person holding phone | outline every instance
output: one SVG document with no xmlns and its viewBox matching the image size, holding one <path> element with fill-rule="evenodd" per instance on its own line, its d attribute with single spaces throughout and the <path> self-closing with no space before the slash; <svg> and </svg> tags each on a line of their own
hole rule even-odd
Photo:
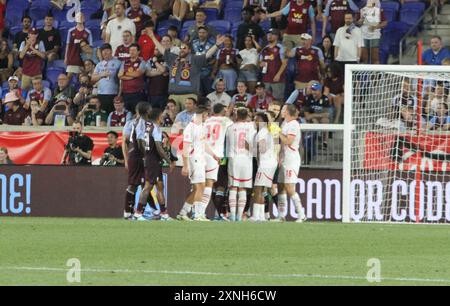
<svg viewBox="0 0 450 306">
<path fill-rule="evenodd" d="M 92 96 L 87 104 L 83 107 L 82 111 L 78 114 L 77 119 L 84 122 L 84 126 L 106 127 L 107 125 L 108 114 L 105 110 L 101 109 L 101 102 L 97 96 Z"/>
<path fill-rule="evenodd" d="M 66 96 L 60 96 L 48 114 L 45 120 L 46 125 L 63 126 L 72 126 L 74 122 L 74 119 L 69 110 L 69 102 Z"/>
</svg>

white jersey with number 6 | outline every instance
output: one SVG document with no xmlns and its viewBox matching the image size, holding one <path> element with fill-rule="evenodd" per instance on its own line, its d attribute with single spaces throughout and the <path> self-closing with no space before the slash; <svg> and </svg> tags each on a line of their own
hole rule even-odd
<svg viewBox="0 0 450 306">
<path fill-rule="evenodd" d="M 234 124 L 227 130 L 227 156 L 229 160 L 228 163 L 229 185 L 233 187 L 244 188 L 252 188 L 253 172 L 253 150 L 256 131 L 253 123 L 243 122 L 239 122 Z M 248 143 L 249 147 L 246 147 Z"/>
</svg>

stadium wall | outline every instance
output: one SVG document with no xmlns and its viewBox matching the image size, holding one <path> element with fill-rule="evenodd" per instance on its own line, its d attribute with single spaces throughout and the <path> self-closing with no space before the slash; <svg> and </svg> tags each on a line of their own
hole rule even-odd
<svg viewBox="0 0 450 306">
<path fill-rule="evenodd" d="M 0 170 L 0 216 L 43 217 L 71 217 L 94 218 L 120 218 L 123 213 L 124 193 L 127 182 L 127 176 L 124 168 L 47 166 L 2 166 Z M 324 221 L 339 221 L 342 217 L 341 201 L 342 171 L 336 170 L 303 170 L 299 180 L 298 189 L 307 211 L 308 219 Z M 184 198 L 189 191 L 190 187 L 186 178 L 181 176 L 181 170 L 177 169 L 171 175 L 167 175 L 167 186 L 168 208 L 170 216 L 175 217 L 184 202 Z M 288 219 L 297 218 L 291 204 Z M 210 205 L 208 214 L 211 218 L 214 214 L 214 208 Z M 277 215 L 275 206 L 272 214 Z"/>
</svg>

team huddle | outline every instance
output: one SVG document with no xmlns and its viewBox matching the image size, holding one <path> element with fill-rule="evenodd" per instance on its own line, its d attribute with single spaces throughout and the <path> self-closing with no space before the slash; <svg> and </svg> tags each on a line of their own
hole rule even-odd
<svg viewBox="0 0 450 306">
<path fill-rule="evenodd" d="M 214 205 L 216 212 L 216 220 L 229 221 L 266 221 L 270 219 L 269 206 L 272 200 L 278 207 L 278 217 L 272 221 L 284 221 L 286 216 L 289 196 L 294 205 L 298 223 L 306 220 L 306 216 L 296 189 L 301 162 L 300 150 L 301 134 L 297 108 L 293 105 L 284 106 L 281 113 L 283 120 L 281 127 L 273 119 L 271 112 L 262 112 L 254 114 L 244 107 L 234 109 L 229 117 L 229 109 L 221 104 L 217 104 L 210 110 L 203 106 L 198 106 L 192 120 L 183 131 L 182 174 L 189 178 L 192 187 L 176 220 L 183 221 L 209 221 L 206 212 L 211 201 Z M 145 220 L 144 213 L 146 205 L 155 206 L 151 191 L 156 186 L 161 220 L 171 220 L 167 213 L 166 200 L 163 193 L 162 162 L 169 163 L 171 172 L 175 166 L 175 159 L 170 153 L 170 143 L 167 136 L 160 130 L 163 119 L 161 110 L 151 108 L 145 104 L 138 104 L 136 118 L 125 125 L 123 147 L 126 157 L 129 176 L 124 216 L 126 219 Z M 137 208 L 134 201 L 136 190 L 141 184 L 143 187 Z"/>
</svg>

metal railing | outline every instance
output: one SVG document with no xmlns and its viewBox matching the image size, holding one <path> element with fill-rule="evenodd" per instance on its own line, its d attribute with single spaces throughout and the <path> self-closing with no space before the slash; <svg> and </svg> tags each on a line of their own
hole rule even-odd
<svg viewBox="0 0 450 306">
<path fill-rule="evenodd" d="M 414 26 L 410 28 L 408 32 L 404 35 L 400 41 L 399 48 L 399 62 L 401 66 L 403 63 L 404 51 L 403 44 L 404 46 L 406 40 L 417 30 L 418 33 L 418 31 L 420 26 L 423 25 L 423 22 L 428 15 L 432 13 L 433 15 L 433 19 L 431 24 L 434 24 L 436 33 L 437 35 L 438 15 L 438 5 L 437 1 L 432 1 L 431 5 L 430 6 L 418 20 L 414 25 Z M 408 47 L 407 45 L 405 48 Z"/>
</svg>

